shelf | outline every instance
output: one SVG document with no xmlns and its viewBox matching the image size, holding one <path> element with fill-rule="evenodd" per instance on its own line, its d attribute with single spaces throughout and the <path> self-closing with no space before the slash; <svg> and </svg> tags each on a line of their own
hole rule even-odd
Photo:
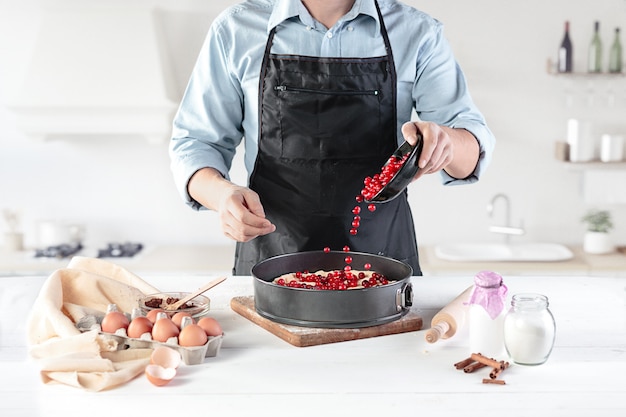
<svg viewBox="0 0 626 417">
<path fill-rule="evenodd" d="M 626 170 L 626 161 L 614 162 L 588 161 L 590 162 L 579 162 L 559 161 L 565 166 L 571 169 L 576 171 L 595 170 Z"/>
<path fill-rule="evenodd" d="M 579 72 L 563 73 L 552 71 L 548 71 L 548 74 L 557 77 L 567 79 L 585 79 L 589 80 L 594 79 L 621 79 L 626 77 L 626 73 L 609 73 L 607 72 L 597 73 Z"/>
<path fill-rule="evenodd" d="M 557 71 L 557 65 L 552 59 L 548 59 L 546 63 L 546 72 L 550 75 L 565 78 L 580 78 L 587 79 L 610 78 L 621 78 L 626 76 L 626 72 L 623 71 L 619 73 L 611 73 L 607 71 L 598 73 L 592 73 L 585 71 L 578 71 L 562 73 Z"/>
</svg>

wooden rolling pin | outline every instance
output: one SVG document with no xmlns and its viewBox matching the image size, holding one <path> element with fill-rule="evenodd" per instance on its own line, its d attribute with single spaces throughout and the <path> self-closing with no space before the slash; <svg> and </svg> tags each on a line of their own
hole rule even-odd
<svg viewBox="0 0 626 417">
<path fill-rule="evenodd" d="M 469 300 L 472 291 L 475 286 L 471 285 L 435 315 L 431 321 L 431 328 L 426 331 L 425 336 L 425 340 L 429 343 L 434 343 L 441 339 L 447 339 L 451 337 L 456 333 L 458 329 L 464 325 L 468 310 L 468 305 L 466 304 Z"/>
</svg>

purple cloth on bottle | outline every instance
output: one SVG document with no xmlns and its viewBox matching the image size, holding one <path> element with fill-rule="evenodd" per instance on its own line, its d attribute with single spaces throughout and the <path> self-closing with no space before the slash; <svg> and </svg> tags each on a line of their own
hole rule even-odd
<svg viewBox="0 0 626 417">
<path fill-rule="evenodd" d="M 504 309 L 507 291 L 508 289 L 504 284 L 501 276 L 495 272 L 489 271 L 480 271 L 474 278 L 474 288 L 468 302 L 469 305 L 475 304 L 480 305 L 484 308 L 491 318 L 495 319 Z"/>
</svg>

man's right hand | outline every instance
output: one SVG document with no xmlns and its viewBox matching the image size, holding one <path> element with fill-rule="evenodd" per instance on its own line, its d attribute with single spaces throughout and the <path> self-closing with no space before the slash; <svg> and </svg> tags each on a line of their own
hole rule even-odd
<svg viewBox="0 0 626 417">
<path fill-rule="evenodd" d="M 258 236 L 274 232 L 277 228 L 265 217 L 265 213 L 258 194 L 249 188 L 236 185 L 223 178 L 219 172 L 211 168 L 205 168 L 196 172 L 189 181 L 188 189 L 191 197 L 208 209 L 218 211 L 224 235 L 236 241 L 247 242 Z"/>
</svg>

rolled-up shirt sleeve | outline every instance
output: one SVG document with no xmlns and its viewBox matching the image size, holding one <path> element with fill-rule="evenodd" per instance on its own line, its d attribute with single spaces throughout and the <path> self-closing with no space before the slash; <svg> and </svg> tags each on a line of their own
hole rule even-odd
<svg viewBox="0 0 626 417">
<path fill-rule="evenodd" d="M 472 174 L 465 178 L 460 179 L 451 177 L 444 170 L 440 171 L 444 185 L 458 185 L 477 182 L 489 164 L 495 144 L 495 137 L 487 126 L 485 119 L 474 103 L 468 90 L 465 77 L 454 56 L 451 48 L 443 33 L 443 27 L 440 23 L 425 37 L 417 56 L 417 66 L 418 70 L 413 89 L 413 96 L 417 115 L 422 120 L 435 122 L 449 127 L 464 129 L 472 133 L 479 143 L 479 157 L 478 162 Z"/>
<path fill-rule="evenodd" d="M 205 167 L 211 167 L 219 171 L 225 178 L 229 178 L 229 172 L 236 149 L 243 137 L 242 121 L 243 105 L 243 94 L 235 74 L 229 71 L 228 54 L 229 46 L 219 32 L 219 26 L 215 25 L 210 29 L 199 55 L 178 110 L 173 120 L 172 137 L 169 147 L 171 162 L 171 168 L 177 189 L 186 203 L 193 208 L 198 210 L 204 208 L 189 195 L 187 186 L 194 173 Z"/>
</svg>

